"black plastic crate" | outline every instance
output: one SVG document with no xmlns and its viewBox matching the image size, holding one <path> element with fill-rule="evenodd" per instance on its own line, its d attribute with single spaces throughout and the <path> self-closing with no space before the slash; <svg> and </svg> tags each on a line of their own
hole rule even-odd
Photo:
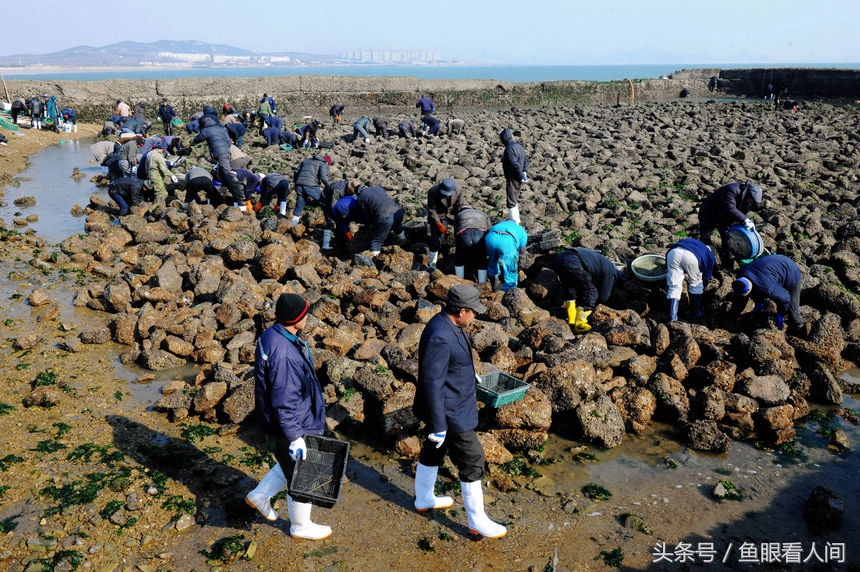
<svg viewBox="0 0 860 572">
<path fill-rule="evenodd" d="M 330 509 L 339 499 L 348 458 L 349 446 L 348 442 L 316 435 L 306 435 L 304 439 L 307 446 L 306 458 L 296 462 L 289 489 L 289 495 L 298 502 L 307 502 Z"/>
<path fill-rule="evenodd" d="M 481 376 L 481 382 L 477 386 L 477 392 L 479 399 L 494 408 L 511 403 L 516 402 L 524 396 L 530 384 L 507 374 L 499 372 L 495 372 Z"/>
</svg>

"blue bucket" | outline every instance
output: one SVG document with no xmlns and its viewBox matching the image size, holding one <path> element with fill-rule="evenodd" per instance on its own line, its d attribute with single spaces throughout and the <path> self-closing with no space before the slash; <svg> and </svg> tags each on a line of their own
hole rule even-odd
<svg viewBox="0 0 860 572">
<path fill-rule="evenodd" d="M 726 232 L 727 247 L 732 256 L 743 264 L 747 264 L 760 256 L 764 251 L 763 242 L 761 236 L 756 229 L 749 229 L 743 224 L 735 224 L 728 228 Z"/>
</svg>

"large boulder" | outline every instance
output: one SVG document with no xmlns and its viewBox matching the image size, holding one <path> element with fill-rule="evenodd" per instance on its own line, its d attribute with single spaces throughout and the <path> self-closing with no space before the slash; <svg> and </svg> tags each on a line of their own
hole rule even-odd
<svg viewBox="0 0 860 572">
<path fill-rule="evenodd" d="M 574 411 L 574 416 L 576 423 L 581 430 L 581 436 L 583 440 L 596 443 L 607 448 L 612 448 L 621 444 L 625 431 L 624 421 L 618 409 L 609 397 L 605 395 L 600 395 L 592 401 L 583 401 Z"/>
</svg>

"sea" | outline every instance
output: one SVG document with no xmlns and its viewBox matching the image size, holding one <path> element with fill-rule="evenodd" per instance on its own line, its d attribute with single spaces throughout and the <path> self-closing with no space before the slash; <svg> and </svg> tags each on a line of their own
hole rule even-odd
<svg viewBox="0 0 860 572">
<path fill-rule="evenodd" d="M 112 79 L 175 79 L 199 77 L 236 77 L 315 76 L 411 77 L 428 80 L 438 79 L 451 80 L 492 80 L 509 82 L 582 81 L 608 81 L 634 79 L 660 78 L 682 70 L 705 69 L 772 69 L 777 68 L 860 69 L 860 63 L 840 63 L 698 64 L 661 64 L 611 65 L 565 65 L 543 66 L 488 65 L 344 65 L 312 67 L 248 67 L 156 68 L 96 70 L 66 70 L 12 69 L 1 70 L 5 79 L 98 81 Z"/>
</svg>

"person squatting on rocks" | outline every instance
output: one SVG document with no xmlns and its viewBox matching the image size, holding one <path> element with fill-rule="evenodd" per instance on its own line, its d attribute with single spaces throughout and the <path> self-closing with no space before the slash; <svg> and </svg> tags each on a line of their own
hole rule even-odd
<svg viewBox="0 0 860 572">
<path fill-rule="evenodd" d="M 166 186 L 166 181 L 176 184 L 178 181 L 177 177 L 171 172 L 167 166 L 164 156 L 165 144 L 161 141 L 157 141 L 146 155 L 146 178 L 151 182 L 153 189 L 155 202 L 163 206 L 169 193 Z"/>
<path fill-rule="evenodd" d="M 487 283 L 487 267 L 488 263 L 485 236 L 491 225 L 489 217 L 481 211 L 465 205 L 459 209 L 454 219 L 455 247 L 454 267 L 456 276 L 464 277 L 466 265 L 473 265 L 477 271 L 478 283 Z"/>
<path fill-rule="evenodd" d="M 185 190 L 187 199 L 198 199 L 201 192 L 205 195 L 205 201 L 217 207 L 224 202 L 223 197 L 216 189 L 212 174 L 207 170 L 198 166 L 193 166 L 185 173 Z"/>
<path fill-rule="evenodd" d="M 453 506 L 453 498 L 446 496 L 438 497 L 433 494 L 439 467 L 448 455 L 457 469 L 470 533 L 489 538 L 499 538 L 506 534 L 506 528 L 490 519 L 485 512 L 482 485 L 485 463 L 484 451 L 475 431 L 478 424 L 478 411 L 476 393 L 477 376 L 474 365 L 472 347 L 464 328 L 470 325 L 478 314 L 486 313 L 487 309 L 480 301 L 478 290 L 473 285 L 454 285 L 448 292 L 445 310 L 429 320 L 421 335 L 418 350 L 418 378 L 412 413 L 425 423 L 428 434 L 422 446 L 415 474 L 415 493 L 414 508 L 420 512 Z"/>
<path fill-rule="evenodd" d="M 465 121 L 461 119 L 455 118 L 447 121 L 446 123 L 447 133 L 449 136 L 455 134 L 461 134 L 465 133 Z"/>
<path fill-rule="evenodd" d="M 278 462 L 245 498 L 247 504 L 258 511 L 269 521 L 277 520 L 279 515 L 271 505 L 271 498 L 289 487 L 296 461 L 306 458 L 307 450 L 304 435 L 323 435 L 325 423 L 325 403 L 308 344 L 300 336 L 308 318 L 309 303 L 298 294 L 286 293 L 278 298 L 275 310 L 275 323 L 262 334 L 257 343 L 255 359 L 255 411 L 257 420 L 268 445 Z M 315 540 L 327 538 L 332 532 L 330 527 L 314 523 L 311 519 L 312 504 L 297 501 L 287 495 L 291 537 Z"/>
<path fill-rule="evenodd" d="M 365 143 L 369 143 L 370 141 L 368 130 L 371 124 L 371 120 L 363 115 L 353 123 L 353 141 L 357 141 L 359 138 L 363 139 Z"/>
<path fill-rule="evenodd" d="M 489 277 L 494 283 L 494 288 L 504 291 L 517 287 L 518 283 L 519 265 L 520 256 L 524 257 L 528 239 L 526 231 L 516 221 L 508 220 L 497 223 L 490 228 L 485 237 L 485 241 L 488 260 L 487 268 Z"/>
<path fill-rule="evenodd" d="M 405 240 L 405 234 L 402 228 L 403 210 L 391 198 L 383 187 L 377 186 L 367 187 L 356 181 L 352 181 L 348 187 L 357 198 L 356 206 L 367 223 L 371 226 L 370 251 L 370 256 L 375 257 L 380 253 L 384 242 L 391 232 L 396 235 L 396 239 L 401 241 Z"/>
<path fill-rule="evenodd" d="M 173 135 L 173 120 L 178 116 L 166 98 L 163 98 L 159 107 L 156 117 L 162 121 L 163 129 L 165 135 Z"/>
<path fill-rule="evenodd" d="M 347 188 L 349 184 L 347 180 L 341 180 L 328 184 L 323 190 L 323 209 L 326 227 L 323 231 L 323 239 L 321 247 L 323 251 L 332 250 L 331 241 L 333 236 L 333 232 L 337 227 L 336 221 L 333 213 L 334 207 L 338 201 L 348 195 Z"/>
<path fill-rule="evenodd" d="M 505 146 L 502 158 L 503 171 L 506 181 L 506 206 L 509 211 L 511 220 L 520 223 L 519 205 L 522 184 L 528 182 L 527 173 L 529 162 L 524 149 L 519 143 L 514 140 L 512 132 L 509 128 L 504 128 L 500 134 L 500 140 Z"/>
<path fill-rule="evenodd" d="M 366 222 L 363 218 L 357 206 L 357 198 L 351 194 L 347 194 L 336 201 L 332 208 L 332 218 L 335 223 L 335 229 L 337 233 L 348 241 L 352 241 L 354 237 L 350 225 L 353 222 L 362 223 Z M 351 186 L 358 181 L 352 181 L 348 184 Z"/>
<path fill-rule="evenodd" d="M 312 156 L 302 161 L 298 168 L 295 178 L 296 194 L 296 202 L 291 220 L 291 224 L 295 225 L 299 223 L 301 215 L 306 204 L 322 206 L 323 188 L 330 184 L 329 171 L 332 160 L 328 155 L 324 156 L 315 152 Z"/>
<path fill-rule="evenodd" d="M 375 131 L 375 135 L 384 139 L 388 139 L 388 129 L 387 127 L 388 123 L 386 119 L 382 117 L 374 117 L 372 121 Z"/>
<path fill-rule="evenodd" d="M 460 210 L 464 190 L 457 184 L 453 178 L 446 178 L 429 189 L 427 198 L 428 222 L 430 230 L 430 236 L 428 258 L 428 270 L 432 272 L 436 267 L 437 257 L 441 248 L 443 235 L 449 235 L 455 214 Z M 463 268 L 459 266 L 459 274 L 456 266 L 455 273 L 458 277 L 463 278 Z"/>
<path fill-rule="evenodd" d="M 335 104 L 329 109 L 329 114 L 334 124 L 342 123 L 342 116 L 345 106 L 341 104 Z"/>
<path fill-rule="evenodd" d="M 317 135 L 318 130 L 322 128 L 322 123 L 317 119 L 313 119 L 312 121 L 304 125 L 297 130 L 297 133 L 301 142 L 302 148 L 319 148 L 320 141 Z"/>
<path fill-rule="evenodd" d="M 269 205 L 273 197 L 277 196 L 280 216 L 286 216 L 287 208 L 287 197 L 289 193 L 291 185 L 288 177 L 280 173 L 270 173 L 265 176 L 260 183 L 260 198 L 253 210 L 258 211 L 262 208 Z"/>
<path fill-rule="evenodd" d="M 419 136 L 419 132 L 414 122 L 409 119 L 402 119 L 398 124 L 398 133 L 401 138 L 416 138 Z"/>
<path fill-rule="evenodd" d="M 72 132 L 77 132 L 76 110 L 68 107 L 61 109 L 60 113 L 63 119 L 64 124 L 68 124 L 71 125 Z"/>
<path fill-rule="evenodd" d="M 422 94 L 418 101 L 414 106 L 419 109 L 422 117 L 432 114 L 435 110 L 435 105 L 431 99 L 426 94 Z"/>
<path fill-rule="evenodd" d="M 213 161 L 217 164 L 216 175 L 217 179 L 228 188 L 233 199 L 234 205 L 242 209 L 246 209 L 244 189 L 233 171 L 231 164 L 231 142 L 227 130 L 216 121 L 209 117 L 203 117 L 201 121 L 201 130 L 189 144 L 192 146 L 205 141 Z"/>
<path fill-rule="evenodd" d="M 227 131 L 233 145 L 240 148 L 244 141 L 244 137 L 247 132 L 247 128 L 241 121 L 235 120 L 227 121 L 225 120 L 224 126 Z M 237 118 L 238 116 L 234 115 L 230 115 L 229 118 Z"/>
<path fill-rule="evenodd" d="M 690 303 L 691 320 L 697 320 L 703 317 L 702 301 L 704 286 L 712 277 L 716 263 L 714 254 L 710 247 L 697 239 L 685 238 L 671 245 L 666 255 L 667 271 L 667 298 L 669 302 L 669 311 L 670 321 L 677 321 L 680 300 L 683 288 L 683 282 L 686 275 L 688 282 L 688 291 Z"/>
<path fill-rule="evenodd" d="M 744 183 L 731 183 L 720 187 L 703 200 L 699 208 L 699 231 L 701 241 L 708 245 L 712 245 L 712 234 L 715 230 L 719 232 L 721 240 L 722 265 L 730 262 L 726 232 L 729 227 L 735 224 L 742 223 L 749 229 L 754 229 L 754 223 L 748 216 L 749 212 L 753 211 L 761 204 L 763 195 L 761 187 L 749 180 Z"/>
<path fill-rule="evenodd" d="M 431 115 L 424 115 L 421 119 L 423 126 L 423 130 L 425 135 L 430 136 L 438 136 L 440 129 L 441 124 L 440 124 L 439 120 Z"/>
<path fill-rule="evenodd" d="M 250 199 L 252 194 L 259 191 L 261 177 L 247 169 L 241 168 L 237 168 L 235 171 L 236 176 L 243 188 L 245 201 L 245 210 L 250 210 L 254 209 Z"/>
<path fill-rule="evenodd" d="M 805 323 L 800 310 L 800 299 L 802 275 L 798 265 L 791 259 L 784 255 L 774 254 L 758 258 L 743 266 L 732 283 L 732 289 L 736 296 L 732 308 L 738 322 L 746 304 L 746 298 L 751 297 L 754 303 L 753 314 L 764 311 L 764 303 L 769 299 L 774 301 L 777 307 L 776 324 L 779 330 L 783 329 L 785 315 L 788 314 L 789 332 L 805 335 Z"/>
<path fill-rule="evenodd" d="M 598 302 L 607 302 L 617 280 L 624 279 L 622 272 L 617 269 L 614 263 L 595 250 L 580 247 L 558 253 L 551 262 L 551 268 L 556 272 L 562 285 L 566 290 L 566 298 L 563 305 L 567 312 L 568 323 L 574 326 L 574 333 L 585 333 L 592 330 L 588 320 Z"/>
<path fill-rule="evenodd" d="M 140 179 L 136 177 L 122 177 L 111 182 L 108 191 L 109 195 L 119 208 L 118 216 L 121 217 L 127 215 L 130 207 L 139 205 L 145 200 L 144 191 L 153 191 L 152 181 Z"/>
</svg>

